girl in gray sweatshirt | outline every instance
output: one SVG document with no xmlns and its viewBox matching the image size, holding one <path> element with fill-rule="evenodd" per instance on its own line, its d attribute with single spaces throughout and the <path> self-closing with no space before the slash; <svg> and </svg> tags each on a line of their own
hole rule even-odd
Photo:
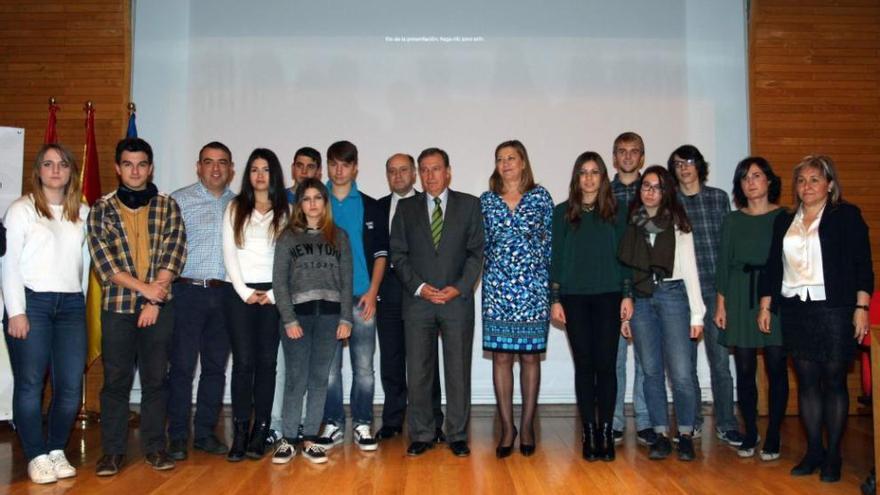
<svg viewBox="0 0 880 495">
<path fill-rule="evenodd" d="M 305 418 L 302 422 L 304 435 L 303 454 L 310 462 L 322 463 L 327 461 L 325 448 L 314 442 L 323 416 L 330 366 L 336 347 L 336 341 L 348 338 L 352 328 L 352 259 L 349 241 L 345 232 L 334 224 L 329 202 L 329 192 L 318 179 L 305 179 L 297 188 L 297 201 L 289 225 L 277 240 L 274 254 L 273 285 L 276 302 L 284 327 L 281 338 L 286 368 L 286 380 L 282 410 L 282 429 L 284 437 L 273 454 L 273 463 L 282 464 L 289 462 L 297 453 L 293 444 L 302 416 L 304 397 L 308 393 Z"/>
</svg>

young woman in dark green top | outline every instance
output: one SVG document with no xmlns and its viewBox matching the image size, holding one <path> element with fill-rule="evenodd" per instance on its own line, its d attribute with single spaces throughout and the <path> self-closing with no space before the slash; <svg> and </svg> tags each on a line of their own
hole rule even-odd
<svg viewBox="0 0 880 495">
<path fill-rule="evenodd" d="M 632 313 L 632 300 L 629 294 L 628 271 L 617 260 L 618 243 L 626 228 L 626 206 L 616 204 L 604 162 L 597 152 L 585 152 L 576 159 L 571 176 L 568 200 L 554 208 L 552 228 L 551 283 L 551 318 L 565 327 L 572 351 L 575 370 L 575 383 L 578 406 L 583 423 L 583 458 L 592 461 L 599 459 L 610 461 L 615 457 L 612 424 L 617 390 L 616 359 L 621 321 L 628 321 Z"/>
<path fill-rule="evenodd" d="M 717 299 L 714 321 L 721 330 L 718 342 L 734 348 L 739 403 L 746 430 L 745 440 L 738 448 L 739 457 L 752 457 L 759 441 L 756 422 L 757 408 L 756 368 L 758 350 L 763 349 L 765 366 L 769 384 L 769 419 L 764 445 L 760 453 L 761 460 L 774 460 L 780 458 L 780 428 L 785 412 L 789 390 L 786 361 L 778 317 L 774 315 L 768 332 L 759 329 L 757 319 L 760 308 L 757 283 L 759 274 L 768 257 L 775 219 L 782 210 L 777 204 L 781 189 L 781 180 L 773 171 L 769 163 L 763 157 L 747 157 L 736 166 L 733 182 L 734 202 L 739 209 L 728 214 L 723 222 L 716 274 Z"/>
</svg>

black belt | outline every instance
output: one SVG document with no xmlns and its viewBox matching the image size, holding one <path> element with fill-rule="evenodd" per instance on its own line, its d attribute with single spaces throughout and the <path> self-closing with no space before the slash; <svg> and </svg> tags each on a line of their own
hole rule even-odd
<svg viewBox="0 0 880 495">
<path fill-rule="evenodd" d="M 229 283 L 223 280 L 215 279 L 196 279 L 183 277 L 179 277 L 176 281 L 177 282 L 189 285 L 192 285 L 204 288 L 220 288 L 225 286 Z"/>
<path fill-rule="evenodd" d="M 754 309 L 756 301 L 755 300 L 757 289 L 758 277 L 760 273 L 765 267 L 764 265 L 743 264 L 743 272 L 749 274 L 749 310 Z"/>
<path fill-rule="evenodd" d="M 341 310 L 341 306 L 339 302 L 336 302 L 324 300 L 314 300 L 293 305 L 295 312 L 299 315 L 305 316 L 310 315 L 329 315 L 340 314 Z"/>
</svg>

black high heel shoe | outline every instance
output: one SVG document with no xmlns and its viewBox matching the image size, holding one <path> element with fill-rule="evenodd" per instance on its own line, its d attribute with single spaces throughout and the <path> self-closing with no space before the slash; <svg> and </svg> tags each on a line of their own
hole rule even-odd
<svg viewBox="0 0 880 495">
<path fill-rule="evenodd" d="M 806 476 L 812 474 L 823 465 L 825 456 L 823 452 L 821 455 L 812 455 L 808 453 L 800 462 L 791 469 L 790 474 L 793 476 Z"/>
<path fill-rule="evenodd" d="M 521 439 L 520 444 L 520 453 L 526 457 L 531 456 L 535 453 L 536 447 L 535 443 L 529 444 L 524 444 Z M 535 429 L 531 428 L 532 432 L 532 441 L 535 442 L 535 437 L 534 430 Z"/>
<path fill-rule="evenodd" d="M 516 427 L 514 427 L 512 439 L 509 445 L 505 446 L 499 442 L 498 446 L 496 448 L 496 458 L 500 459 L 508 457 L 512 454 L 514 444 L 518 434 Z M 503 434 L 502 436 L 502 442 L 503 440 Z"/>
</svg>

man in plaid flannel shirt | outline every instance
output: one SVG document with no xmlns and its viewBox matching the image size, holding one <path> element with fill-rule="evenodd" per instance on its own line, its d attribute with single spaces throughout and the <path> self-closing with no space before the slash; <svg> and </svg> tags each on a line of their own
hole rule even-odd
<svg viewBox="0 0 880 495">
<path fill-rule="evenodd" d="M 167 384 L 168 356 L 174 321 L 173 304 L 170 294 L 170 284 L 179 274 L 186 259 L 186 236 L 180 210 L 174 200 L 158 191 L 149 180 L 153 170 L 153 151 L 144 139 L 128 138 L 120 141 L 116 147 L 115 168 L 120 180 L 119 189 L 97 200 L 88 217 L 88 243 L 94 267 L 102 283 L 102 354 L 104 369 L 104 383 L 101 393 L 103 456 L 95 467 L 98 476 L 115 475 L 124 464 L 127 447 L 130 393 L 136 365 L 140 373 L 141 391 L 141 412 L 140 439 L 146 462 L 158 470 L 172 469 L 175 463 L 166 454 L 165 425 L 168 388 Z"/>
<path fill-rule="evenodd" d="M 667 165 L 678 185 L 678 197 L 685 209 L 692 226 L 702 296 L 706 309 L 703 337 L 710 370 L 716 433 L 718 438 L 736 447 L 744 441 L 734 414 L 733 382 L 730 370 L 730 350 L 718 343 L 719 329 L 714 323 L 714 315 L 716 304 L 715 273 L 722 221 L 730 211 L 729 197 L 725 191 L 705 185 L 708 174 L 708 164 L 698 149 L 691 145 L 682 145 L 670 155 Z M 694 437 L 701 428 L 702 422 L 701 401 L 697 401 L 697 411 Z M 696 375 L 697 397 L 701 397 L 701 389 Z M 697 357 L 696 348 L 693 354 L 695 371 Z"/>
</svg>

